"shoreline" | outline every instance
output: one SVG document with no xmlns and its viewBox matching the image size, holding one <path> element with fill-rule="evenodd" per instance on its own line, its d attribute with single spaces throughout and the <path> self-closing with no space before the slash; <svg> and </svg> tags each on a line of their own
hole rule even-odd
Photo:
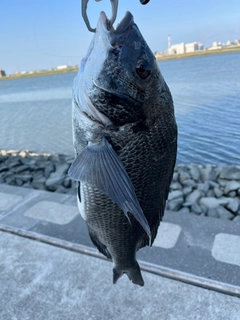
<svg viewBox="0 0 240 320">
<path fill-rule="evenodd" d="M 168 55 L 160 57 L 156 57 L 157 62 L 158 61 L 177 60 L 181 59 L 197 57 L 201 57 L 210 55 L 214 55 L 227 53 L 236 52 L 240 52 L 240 46 L 233 48 L 211 50 L 207 50 L 199 51 L 191 53 L 187 53 L 175 55 Z M 72 68 L 68 68 L 60 70 L 41 71 L 37 72 L 37 71 L 30 74 L 22 74 L 5 76 L 0 78 L 0 81 L 9 80 L 19 79 L 24 78 L 34 77 L 50 75 L 69 73 L 78 71 L 78 67 L 70 67 Z"/>
<path fill-rule="evenodd" d="M 0 78 L 0 81 L 11 80 L 25 78 L 36 77 L 52 75 L 59 74 L 69 73 L 73 72 L 77 72 L 78 71 L 78 67 L 71 67 L 73 68 L 68 68 L 61 70 L 41 71 L 37 72 L 37 71 L 30 74 L 31 73 L 23 74 L 13 75 L 5 76 Z"/>
<path fill-rule="evenodd" d="M 174 170 L 173 179 L 170 188 L 166 209 L 174 212 L 193 214 L 209 217 L 225 219 L 240 223 L 240 166 L 235 165 L 227 166 L 192 164 L 177 164 Z M 67 173 L 71 164 L 74 159 L 74 155 L 52 154 L 47 153 L 43 154 L 39 154 L 28 151 L 11 151 L 0 150 L 0 183 L 34 189 L 69 194 L 76 194 L 75 182 L 70 179 Z"/>
<path fill-rule="evenodd" d="M 205 50 L 188 53 L 172 55 L 168 55 L 159 57 L 156 58 L 157 61 L 178 60 L 181 59 L 197 57 L 201 57 L 210 55 L 214 55 L 228 53 L 236 52 L 240 52 L 240 46 L 236 46 L 238 47 L 227 48 L 212 50 Z"/>
</svg>

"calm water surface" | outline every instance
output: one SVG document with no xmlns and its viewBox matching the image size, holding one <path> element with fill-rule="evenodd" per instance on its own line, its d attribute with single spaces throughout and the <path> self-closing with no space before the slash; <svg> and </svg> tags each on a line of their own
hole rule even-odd
<svg viewBox="0 0 240 320">
<path fill-rule="evenodd" d="M 175 112 L 179 130 L 178 163 L 240 164 L 240 52 L 161 62 L 159 64 L 162 73 L 171 90 L 175 106 Z M 0 81 L 0 149 L 7 149 L 22 150 L 27 149 L 38 152 L 64 153 L 66 154 L 73 153 L 71 123 L 71 95 L 72 85 L 75 73 L 64 74 L 12 80 Z"/>
</svg>

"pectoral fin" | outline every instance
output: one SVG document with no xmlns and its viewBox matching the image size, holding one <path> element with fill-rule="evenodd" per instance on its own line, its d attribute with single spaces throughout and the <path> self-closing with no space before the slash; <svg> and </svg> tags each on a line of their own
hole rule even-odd
<svg viewBox="0 0 240 320">
<path fill-rule="evenodd" d="M 149 236 L 151 237 L 150 229 L 147 221 L 137 199 L 133 185 L 121 161 L 111 146 L 105 138 L 98 143 L 95 144 L 89 143 L 82 153 L 75 159 L 68 172 L 70 177 L 74 180 L 83 182 L 98 189 L 111 198 L 113 202 L 117 203 L 127 217 L 127 212 L 131 212 Z"/>
</svg>

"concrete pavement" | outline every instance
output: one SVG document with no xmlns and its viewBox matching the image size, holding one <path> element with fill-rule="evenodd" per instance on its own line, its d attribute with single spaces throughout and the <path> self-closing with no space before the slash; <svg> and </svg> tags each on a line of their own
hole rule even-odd
<svg viewBox="0 0 240 320">
<path fill-rule="evenodd" d="M 18 320 L 35 319 L 163 319 L 240 319 L 240 298 L 208 290 L 143 271 L 145 286 L 141 288 L 133 285 L 126 276 L 121 278 L 116 285 L 112 285 L 112 263 L 80 253 L 67 250 L 65 248 L 77 249 L 84 246 L 94 251 L 90 242 L 85 225 L 78 213 L 74 196 L 0 185 L 0 231 L 0 250 L 0 319 L 14 319 Z M 144 263 L 172 270 L 208 281 L 215 281 L 234 289 L 237 296 L 240 296 L 240 223 L 189 215 L 177 215 L 167 211 L 153 249 L 145 248 L 139 252 L 138 258 Z M 31 237 L 40 241 L 32 240 L 25 237 Z M 40 242 L 54 243 L 55 246 Z"/>
<path fill-rule="evenodd" d="M 122 277 L 116 285 L 112 285 L 112 263 L 31 240 L 4 232 L 0 232 L 0 252 L 1 260 L 0 265 L 1 275 L 0 304 L 0 320 L 44 320 L 48 319 L 55 320 L 77 319 L 96 320 L 114 319 L 119 320 L 129 319 L 134 320 L 149 319 L 153 320 L 166 319 L 182 320 L 193 319 L 239 320 L 240 314 L 240 298 L 226 295 L 165 278 L 145 272 L 143 274 L 146 283 L 144 287 L 134 286 L 126 277 Z"/>
</svg>

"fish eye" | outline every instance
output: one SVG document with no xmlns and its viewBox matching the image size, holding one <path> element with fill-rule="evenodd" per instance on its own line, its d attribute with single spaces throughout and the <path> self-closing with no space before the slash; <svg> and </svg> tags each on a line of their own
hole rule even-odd
<svg viewBox="0 0 240 320">
<path fill-rule="evenodd" d="M 138 60 L 140 61 L 137 61 L 136 67 L 136 71 L 138 75 L 141 79 L 147 79 L 149 76 L 151 72 L 150 69 L 149 63 L 147 61 L 143 60 Z"/>
</svg>

